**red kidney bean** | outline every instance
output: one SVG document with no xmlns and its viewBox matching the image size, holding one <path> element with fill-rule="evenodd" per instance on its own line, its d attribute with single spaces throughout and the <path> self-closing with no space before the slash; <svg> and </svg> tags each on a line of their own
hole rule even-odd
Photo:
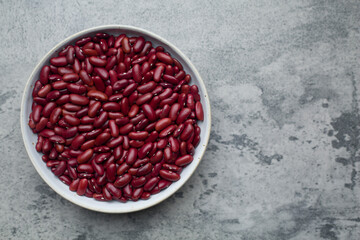
<svg viewBox="0 0 360 240">
<path fill-rule="evenodd" d="M 154 71 L 154 73 L 153 78 L 155 82 L 160 82 L 161 77 L 165 69 L 165 67 L 161 65 L 157 67 Z"/>
<path fill-rule="evenodd" d="M 72 182 L 70 178 L 68 176 L 64 175 L 60 176 L 59 175 L 59 179 L 65 184 L 69 186 Z"/>
<path fill-rule="evenodd" d="M 151 121 L 155 121 L 156 119 L 156 115 L 154 109 L 152 109 L 152 108 L 149 104 L 145 104 L 143 105 L 142 106 L 142 110 L 143 110 L 146 117 Z"/>
<path fill-rule="evenodd" d="M 142 105 L 150 101 L 151 100 L 153 95 L 151 94 L 153 93 L 147 93 L 143 95 L 138 97 L 137 101 L 136 99 L 136 104 L 138 105 Z"/>
<path fill-rule="evenodd" d="M 110 182 L 114 182 L 116 177 L 116 170 L 117 172 L 116 165 L 113 163 L 111 164 L 107 167 L 106 172 L 107 180 Z"/>
<path fill-rule="evenodd" d="M 87 164 L 81 164 L 77 167 L 77 171 L 79 172 L 92 173 L 94 172 L 94 170 L 91 164 L 85 163 Z"/>
<path fill-rule="evenodd" d="M 120 126 L 119 133 L 123 135 L 127 134 L 132 131 L 132 130 L 134 126 L 132 123 L 129 123 L 125 125 L 121 127 Z"/>
<path fill-rule="evenodd" d="M 153 144 L 154 143 L 150 142 L 145 144 L 139 149 L 138 153 L 138 157 L 141 159 L 142 159 L 149 153 L 153 146 Z"/>
<path fill-rule="evenodd" d="M 181 167 L 187 165 L 193 161 L 193 157 L 190 155 L 186 155 L 182 156 L 176 159 L 175 163 L 176 165 Z"/>
<path fill-rule="evenodd" d="M 176 128 L 176 125 L 171 125 L 167 127 L 160 132 L 159 136 L 160 138 L 164 138 L 172 134 Z"/>
<path fill-rule="evenodd" d="M 69 187 L 70 191 L 74 191 L 73 192 L 77 191 L 79 185 L 80 179 L 75 179 L 70 185 Z"/>
<path fill-rule="evenodd" d="M 144 186 L 144 188 L 143 186 L 144 191 L 150 191 L 156 186 L 160 179 L 159 177 L 154 177 L 150 178 Z"/>
<path fill-rule="evenodd" d="M 95 119 L 93 125 L 95 128 L 99 128 L 99 127 L 103 126 L 103 124 L 107 121 L 108 117 L 108 113 L 104 111 L 102 112 L 101 112 L 99 116 L 96 118 Z"/>
<path fill-rule="evenodd" d="M 117 112 L 121 110 L 121 108 L 120 104 L 119 104 L 115 102 L 106 102 L 108 103 L 104 103 L 102 107 L 105 111 L 113 112 Z"/>
<path fill-rule="evenodd" d="M 79 136 L 75 137 L 71 144 L 71 148 L 75 150 L 78 150 L 85 141 L 85 137 L 82 135 L 77 135 Z"/>
<path fill-rule="evenodd" d="M 130 53 L 131 49 L 129 42 L 129 41 L 128 37 L 123 37 L 121 42 L 122 50 L 125 51 L 123 52 L 127 54 Z"/>
<path fill-rule="evenodd" d="M 90 159 L 93 155 L 93 149 L 89 148 L 91 149 L 89 149 L 85 151 L 77 157 L 77 160 L 79 164 L 85 163 L 90 160 Z"/>
<path fill-rule="evenodd" d="M 142 196 L 143 192 L 143 188 L 138 188 L 134 190 L 131 198 L 133 201 L 136 201 Z"/>
<path fill-rule="evenodd" d="M 51 84 L 48 84 L 44 86 L 40 89 L 39 90 L 37 93 L 38 96 L 43 98 L 47 96 L 46 95 L 50 92 L 52 88 Z"/>
<path fill-rule="evenodd" d="M 139 64 L 135 64 L 132 69 L 133 69 L 132 74 L 133 74 L 133 78 L 135 82 L 140 83 L 142 79 L 141 69 Z"/>
<path fill-rule="evenodd" d="M 50 71 L 50 67 L 49 66 L 45 66 L 41 69 L 39 79 L 42 84 L 45 85 L 48 83 Z"/>
<path fill-rule="evenodd" d="M 101 133 L 101 134 L 97 136 L 95 140 L 95 144 L 96 146 L 100 146 L 108 141 L 111 137 L 112 136 L 108 133 Z"/>
<path fill-rule="evenodd" d="M 121 198 L 122 194 L 121 190 L 119 189 L 111 183 L 107 183 L 106 185 L 106 189 L 116 198 Z"/>
<path fill-rule="evenodd" d="M 170 56 L 165 53 L 161 52 L 157 52 L 156 55 L 156 56 L 159 60 L 160 61 L 166 64 L 172 65 L 173 63 L 173 59 L 170 57 L 172 56 Z"/>
<path fill-rule="evenodd" d="M 176 120 L 176 123 L 179 124 L 183 123 L 189 116 L 191 113 L 191 109 L 189 108 L 183 108 L 180 112 Z"/>
<path fill-rule="evenodd" d="M 80 119 L 77 118 L 73 116 L 69 115 L 65 115 L 64 118 L 65 121 L 69 124 L 73 126 L 76 126 L 80 124 Z"/>
<path fill-rule="evenodd" d="M 129 185 L 131 184 L 127 184 L 123 189 L 123 194 L 125 197 L 129 197 L 129 199 L 132 195 L 133 191 L 131 186 Z"/>
<path fill-rule="evenodd" d="M 144 38 L 140 36 L 140 37 L 137 38 L 134 44 L 133 48 L 135 53 L 138 53 L 142 51 L 145 45 L 145 40 Z"/>
<path fill-rule="evenodd" d="M 144 141 L 134 140 L 130 140 L 129 143 L 130 146 L 134 148 L 139 148 L 143 146 L 144 145 Z"/>
<path fill-rule="evenodd" d="M 169 181 L 161 179 L 158 183 L 158 187 L 160 191 L 167 188 L 168 187 L 172 184 L 172 181 L 169 180 Z M 165 169 L 164 171 L 166 171 Z"/>
<path fill-rule="evenodd" d="M 160 170 L 159 175 L 160 173 L 160 176 L 164 179 L 172 182 L 177 181 L 180 179 L 180 175 L 177 173 L 167 170 Z"/>
<path fill-rule="evenodd" d="M 185 141 L 189 139 L 191 135 L 192 134 L 194 133 L 194 129 L 193 125 L 189 124 L 186 124 L 184 128 L 184 129 L 180 135 L 180 139 L 183 141 Z"/>
<path fill-rule="evenodd" d="M 77 190 L 77 194 L 81 196 L 84 195 L 88 185 L 88 180 L 85 178 L 84 178 L 80 180 L 78 186 Z"/>
<path fill-rule="evenodd" d="M 170 136 L 169 139 L 170 147 L 172 152 L 178 152 L 180 147 L 180 144 L 178 140 L 172 136 Z"/>
<path fill-rule="evenodd" d="M 59 57 L 54 57 L 50 59 L 50 63 L 54 66 L 58 67 L 65 66 L 68 64 L 67 61 L 67 60 L 65 56 L 61 56 Z"/>
<path fill-rule="evenodd" d="M 126 159 L 126 163 L 131 166 L 131 165 L 135 164 L 134 163 L 137 159 L 138 152 L 136 148 L 130 148 L 128 152 L 127 158 Z"/>
<path fill-rule="evenodd" d="M 204 115 L 202 106 L 201 102 L 197 101 L 199 102 L 196 102 L 195 107 L 195 113 L 198 120 L 203 121 L 204 119 Z"/>
<path fill-rule="evenodd" d="M 131 183 L 130 183 L 132 187 L 137 188 L 141 187 L 142 186 L 146 183 L 146 178 L 144 176 L 140 176 L 142 177 L 134 178 L 132 179 Z"/>
<path fill-rule="evenodd" d="M 125 186 L 131 182 L 132 178 L 132 176 L 128 173 L 125 174 L 116 179 L 116 181 L 114 183 L 115 186 L 119 188 L 121 188 Z"/>
<path fill-rule="evenodd" d="M 129 102 L 128 98 L 122 98 L 121 103 L 121 112 L 125 115 L 127 115 L 129 111 Z"/>
<path fill-rule="evenodd" d="M 93 99 L 102 101 L 106 101 L 108 100 L 108 96 L 104 93 L 100 91 L 96 90 L 92 90 L 88 92 L 87 95 L 89 97 Z"/>
</svg>

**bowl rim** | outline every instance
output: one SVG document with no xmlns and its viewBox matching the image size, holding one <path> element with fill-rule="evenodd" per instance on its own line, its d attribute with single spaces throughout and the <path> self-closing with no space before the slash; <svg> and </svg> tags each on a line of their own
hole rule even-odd
<svg viewBox="0 0 360 240">
<path fill-rule="evenodd" d="M 197 168 L 204 156 L 210 138 L 211 126 L 211 110 L 209 96 L 202 78 L 197 70 L 188 57 L 184 54 L 174 45 L 162 37 L 145 29 L 128 25 L 103 25 L 95 27 L 88 28 L 78 32 L 64 39 L 57 44 L 42 57 L 33 70 L 25 85 L 23 92 L 21 104 L 20 119 L 21 131 L 24 144 L 28 155 L 34 167 L 43 180 L 59 195 L 69 201 L 77 205 L 90 210 L 106 213 L 126 213 L 138 211 L 146 209 L 156 205 L 170 197 L 184 185 L 191 177 Z M 28 127 L 27 120 L 27 116 L 24 116 L 26 105 L 26 96 L 28 91 L 30 91 L 30 86 L 36 74 L 43 65 L 44 65 L 51 55 L 55 53 L 62 46 L 67 43 L 75 40 L 85 35 L 93 33 L 97 31 L 104 31 L 106 30 L 115 30 L 132 31 L 146 35 L 159 41 L 170 47 L 172 51 L 179 55 L 187 64 L 194 73 L 202 91 L 205 97 L 204 99 L 208 123 L 205 130 L 206 132 L 204 142 L 204 150 L 200 153 L 199 160 L 192 167 L 191 171 L 187 178 L 178 186 L 172 189 L 166 189 L 165 192 L 161 198 L 155 201 L 149 202 L 144 201 L 144 203 L 130 209 L 125 210 L 121 208 L 117 209 L 102 209 L 101 207 L 91 206 L 66 195 L 54 184 L 50 181 L 37 164 L 37 160 L 31 155 L 30 143 L 27 143 L 25 139 L 25 128 Z"/>
</svg>

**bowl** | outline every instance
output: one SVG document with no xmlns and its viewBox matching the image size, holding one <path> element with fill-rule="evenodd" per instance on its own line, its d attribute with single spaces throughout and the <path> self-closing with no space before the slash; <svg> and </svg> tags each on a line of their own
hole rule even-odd
<svg viewBox="0 0 360 240">
<path fill-rule="evenodd" d="M 211 123 L 210 104 L 209 98 L 203 80 L 194 66 L 186 56 L 175 46 L 163 38 L 153 33 L 146 30 L 131 26 L 119 25 L 108 25 L 91 28 L 81 31 L 63 40 L 47 53 L 37 65 L 30 76 L 26 84 L 23 94 L 21 105 L 21 114 L 20 118 L 22 135 L 25 147 L 32 163 L 39 174 L 48 185 L 56 192 L 64 198 L 77 205 L 95 211 L 107 213 L 125 213 L 137 211 L 151 207 L 163 201 L 180 189 L 191 176 L 199 164 L 205 152 L 209 140 Z M 201 140 L 195 151 L 193 162 L 183 169 L 180 180 L 171 184 L 168 188 L 163 190 L 159 193 L 151 196 L 148 200 L 129 201 L 125 203 L 116 201 L 102 202 L 83 196 L 79 196 L 74 192 L 70 191 L 68 186 L 61 182 L 51 171 L 41 159 L 42 154 L 35 151 L 35 145 L 37 141 L 37 135 L 33 133 L 28 125 L 29 114 L 31 113 L 32 97 L 32 90 L 36 81 L 38 80 L 40 71 L 43 65 L 48 64 L 50 59 L 56 55 L 64 47 L 70 44 L 74 44 L 78 40 L 84 37 L 93 36 L 99 32 L 103 32 L 114 35 L 118 35 L 124 33 L 130 36 L 142 36 L 147 40 L 151 41 L 154 46 L 163 46 L 173 57 L 178 59 L 182 64 L 186 72 L 192 76 L 191 84 L 196 84 L 199 88 L 199 92 L 204 112 L 204 121 L 198 123 L 201 129 Z"/>
</svg>

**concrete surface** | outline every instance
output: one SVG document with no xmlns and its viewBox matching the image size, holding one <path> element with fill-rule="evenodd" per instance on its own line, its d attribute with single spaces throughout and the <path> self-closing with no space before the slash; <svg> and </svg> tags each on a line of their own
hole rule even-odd
<svg viewBox="0 0 360 240">
<path fill-rule="evenodd" d="M 275 239 L 360 239 L 360 184 L 359 180 L 360 152 L 359 90 L 360 76 L 360 2 L 354 0 L 332 1 L 310 0 L 278 1 L 274 0 L 206 1 L 58 1 L 4 1 L 0 2 L 0 57 L 0 149 L 1 157 L 0 192 L 0 239 Z M 148 29 L 174 43 L 192 60 L 205 81 L 212 103 L 213 123 L 210 143 L 204 159 L 191 180 L 178 192 L 162 204 L 137 213 L 118 215 L 101 214 L 78 207 L 63 199 L 48 187 L 34 169 L 23 146 L 19 122 L 20 103 L 23 87 L 32 70 L 44 54 L 63 38 L 86 28 L 106 24 L 128 24 Z"/>
</svg>

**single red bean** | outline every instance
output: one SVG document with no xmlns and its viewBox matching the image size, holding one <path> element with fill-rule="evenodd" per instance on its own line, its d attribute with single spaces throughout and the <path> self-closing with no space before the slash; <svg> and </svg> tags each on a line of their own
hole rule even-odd
<svg viewBox="0 0 360 240">
<path fill-rule="evenodd" d="M 134 201 L 136 201 L 142 196 L 143 192 L 143 188 L 138 188 L 134 190 L 132 194 L 131 199 Z"/>
<path fill-rule="evenodd" d="M 142 78 L 140 65 L 139 64 L 135 64 L 132 69 L 134 70 L 132 72 L 134 81 L 138 83 L 141 82 Z"/>
<path fill-rule="evenodd" d="M 174 152 L 178 152 L 180 147 L 180 144 L 178 140 L 172 136 L 170 136 L 169 139 L 170 147 L 173 153 Z"/>
<path fill-rule="evenodd" d="M 131 184 L 127 184 L 123 189 L 123 195 L 126 197 L 130 197 L 128 198 L 132 197 L 132 195 L 133 191 L 131 186 L 129 185 Z"/>
<path fill-rule="evenodd" d="M 96 128 L 98 128 L 104 125 L 108 118 L 108 113 L 105 111 L 104 111 L 100 113 L 99 117 L 95 118 L 93 125 Z"/>
<path fill-rule="evenodd" d="M 121 103 L 121 112 L 125 115 L 127 115 L 129 111 L 129 102 L 128 98 L 124 97 L 126 98 L 122 98 Z"/>
<path fill-rule="evenodd" d="M 107 183 L 106 185 L 106 189 L 116 198 L 119 199 L 117 198 L 121 198 L 122 194 L 121 190 L 119 189 L 111 183 Z"/>
<path fill-rule="evenodd" d="M 194 145 L 190 143 L 187 143 L 186 148 L 187 153 L 189 153 L 192 157 L 194 155 L 195 151 Z"/>
<path fill-rule="evenodd" d="M 179 83 L 179 80 L 175 78 L 176 77 L 170 75 L 164 74 L 162 78 L 163 80 L 171 84 L 176 85 Z"/>
<path fill-rule="evenodd" d="M 50 67 L 46 65 L 41 69 L 39 79 L 42 84 L 45 85 L 48 83 L 50 71 Z"/>
<path fill-rule="evenodd" d="M 50 92 L 52 88 L 51 84 L 47 84 L 45 85 L 40 89 L 39 90 L 37 93 L 38 96 L 43 98 L 47 96 L 46 95 Z"/>
<path fill-rule="evenodd" d="M 146 191 L 150 191 L 156 186 L 160 179 L 159 177 L 152 177 L 152 178 L 148 180 L 146 184 L 144 186 L 144 190 Z"/>
<path fill-rule="evenodd" d="M 153 147 L 153 143 L 151 142 L 144 144 L 140 149 L 138 152 L 138 156 L 141 160 L 142 159 L 150 152 Z"/>
<path fill-rule="evenodd" d="M 159 175 L 160 173 L 160 176 L 164 179 L 172 182 L 177 181 L 180 179 L 180 175 L 177 173 L 167 170 L 160 170 Z"/>
<path fill-rule="evenodd" d="M 98 146 L 100 146 L 108 141 L 111 137 L 112 136 L 108 133 L 104 133 L 106 132 L 102 133 L 96 137 L 95 141 L 95 145 Z"/>
<path fill-rule="evenodd" d="M 131 166 L 131 165 L 135 164 L 134 163 L 137 159 L 138 152 L 136 148 L 130 148 L 128 152 L 127 159 L 126 158 L 126 163 Z"/>
<path fill-rule="evenodd" d="M 119 188 L 121 188 L 125 186 L 130 183 L 130 182 L 132 179 L 132 175 L 131 175 L 128 173 L 125 174 L 116 179 L 116 181 L 114 183 L 115 186 Z"/>
<path fill-rule="evenodd" d="M 161 65 L 157 67 L 154 71 L 154 73 L 153 78 L 155 82 L 160 82 L 161 77 L 165 69 L 165 67 Z"/>
<path fill-rule="evenodd" d="M 131 187 L 138 188 L 142 186 L 146 183 L 146 178 L 143 176 L 137 178 L 133 178 L 130 184 L 133 186 Z"/>
<path fill-rule="evenodd" d="M 172 184 L 172 181 L 169 180 L 169 181 L 162 179 L 158 182 L 158 187 L 160 191 L 167 188 L 168 187 Z M 166 171 L 165 169 L 164 171 Z"/>
<path fill-rule="evenodd" d="M 180 112 L 176 120 L 176 123 L 179 124 L 183 123 L 189 116 L 191 113 L 191 109 L 189 108 L 183 108 Z"/>
<path fill-rule="evenodd" d="M 173 135 L 175 138 L 179 137 L 183 130 L 184 130 L 185 124 L 182 124 L 178 125 L 178 126 L 175 130 L 173 134 Z"/>
<path fill-rule="evenodd" d="M 113 163 L 111 164 L 107 167 L 106 172 L 107 180 L 110 182 L 114 182 L 116 177 L 116 165 Z"/>
<path fill-rule="evenodd" d="M 142 105 L 150 101 L 151 100 L 153 95 L 151 94 L 153 93 L 145 93 L 147 94 L 142 95 L 136 100 L 136 104 L 138 105 Z"/>
<path fill-rule="evenodd" d="M 175 130 L 177 128 L 176 125 L 171 125 L 167 127 L 160 132 L 159 136 L 160 138 L 164 138 L 172 134 Z"/>
<path fill-rule="evenodd" d="M 58 178 L 65 184 L 69 186 L 72 182 L 72 181 L 68 176 L 64 175 L 63 175 Z"/>
<path fill-rule="evenodd" d="M 49 137 L 49 140 L 54 143 L 58 143 L 63 144 L 65 143 L 65 139 L 61 136 L 57 135 L 52 135 L 54 136 Z"/>
<path fill-rule="evenodd" d="M 75 137 L 71 144 L 71 148 L 75 150 L 78 150 L 85 141 L 85 137 L 82 135 L 77 135 L 79 136 Z"/>
<path fill-rule="evenodd" d="M 58 67 L 65 66 L 68 64 L 67 61 L 67 60 L 65 56 L 61 56 L 59 57 L 54 57 L 50 59 L 50 63 L 54 66 Z"/>
<path fill-rule="evenodd" d="M 187 165 L 193 161 L 193 157 L 190 155 L 186 155 L 182 156 L 176 159 L 175 163 L 176 165 L 181 167 Z"/>
<path fill-rule="evenodd" d="M 48 118 L 42 117 L 41 118 L 37 124 L 36 125 L 35 130 L 38 132 L 42 131 L 46 126 L 48 121 Z"/>
<path fill-rule="evenodd" d="M 199 102 L 196 102 L 195 107 L 195 113 L 198 120 L 203 121 L 204 119 L 204 115 L 202 106 L 201 102 L 197 101 Z"/>
<path fill-rule="evenodd" d="M 126 97 L 131 95 L 136 89 L 138 85 L 137 83 L 133 83 L 131 84 L 130 84 L 125 88 L 123 92 L 123 96 L 127 96 Z"/>
<path fill-rule="evenodd" d="M 77 157 L 77 160 L 79 164 L 85 163 L 90 160 L 90 159 L 93 155 L 93 149 L 88 149 L 85 151 Z"/>
<path fill-rule="evenodd" d="M 77 191 L 79 185 L 80 179 L 75 179 L 69 186 L 70 191 L 74 191 L 73 192 Z"/>
<path fill-rule="evenodd" d="M 130 148 L 129 139 L 127 136 L 124 136 L 123 145 L 122 144 L 123 149 L 125 149 L 126 150 Z"/>
<path fill-rule="evenodd" d="M 54 172 L 53 172 L 55 176 L 59 176 L 63 174 L 67 167 L 66 161 L 60 161 L 56 168 Z"/>
<path fill-rule="evenodd" d="M 104 103 L 103 106 L 102 105 L 104 111 L 115 112 L 117 112 L 121 110 L 121 105 L 119 103 L 113 102 L 106 102 L 108 103 Z"/>
<path fill-rule="evenodd" d="M 76 94 L 70 94 L 70 102 L 77 105 L 88 105 L 89 101 L 89 99 L 87 97 Z"/>
<path fill-rule="evenodd" d="M 106 60 L 93 56 L 89 57 L 89 62 L 93 65 L 97 67 L 102 67 L 106 66 L 107 62 Z"/>
<path fill-rule="evenodd" d="M 160 132 L 162 130 L 170 125 L 171 123 L 172 122 L 170 118 L 163 118 L 159 120 L 158 120 L 155 126 L 156 131 Z"/>
<path fill-rule="evenodd" d="M 77 194 L 81 196 L 84 195 L 88 185 L 88 180 L 85 178 L 84 178 L 80 180 L 78 186 L 77 190 Z"/>
<path fill-rule="evenodd" d="M 128 113 L 128 116 L 131 118 L 135 117 L 138 113 L 140 109 L 138 105 L 134 104 L 135 105 L 132 105 Z"/>
<path fill-rule="evenodd" d="M 134 52 L 137 53 L 141 52 L 143 49 L 145 45 L 145 40 L 144 38 L 140 36 L 140 37 L 137 38 L 133 46 Z"/>
<path fill-rule="evenodd" d="M 145 140 L 148 136 L 149 135 L 148 132 L 144 131 L 141 131 L 137 132 L 131 132 L 128 134 L 129 138 L 136 140 Z"/>
<path fill-rule="evenodd" d="M 156 116 L 154 109 L 148 104 L 144 104 L 143 106 L 142 104 L 142 110 L 143 110 L 146 117 L 151 121 L 155 121 L 157 117 Z"/>
<path fill-rule="evenodd" d="M 80 124 L 80 119 L 77 118 L 70 115 L 65 115 L 64 118 L 65 121 L 69 124 L 73 126 L 76 126 Z"/>
<path fill-rule="evenodd" d="M 109 120 L 109 127 L 111 132 L 111 136 L 114 137 L 118 137 L 119 135 L 119 129 L 115 122 L 115 120 Z"/>
<path fill-rule="evenodd" d="M 125 125 L 121 127 L 120 126 L 119 133 L 123 135 L 127 134 L 132 131 L 132 130 L 134 126 L 132 123 L 129 123 Z"/>
<path fill-rule="evenodd" d="M 129 41 L 128 37 L 123 37 L 121 42 L 122 50 L 125 51 L 123 52 L 127 54 L 130 53 L 131 49 L 129 42 Z"/>
<path fill-rule="evenodd" d="M 145 164 L 146 165 L 140 167 L 137 172 L 137 176 L 143 176 L 151 172 L 153 168 L 152 164 L 150 163 L 149 163 Z"/>
<path fill-rule="evenodd" d="M 85 164 L 81 164 L 77 167 L 77 171 L 79 172 L 92 173 L 94 172 L 94 170 L 91 164 L 87 163 Z"/>
<path fill-rule="evenodd" d="M 194 129 L 193 125 L 189 124 L 186 124 L 184 128 L 184 129 L 180 135 L 180 139 L 183 141 L 185 141 L 189 139 L 191 135 L 192 134 L 194 133 Z"/>
</svg>

